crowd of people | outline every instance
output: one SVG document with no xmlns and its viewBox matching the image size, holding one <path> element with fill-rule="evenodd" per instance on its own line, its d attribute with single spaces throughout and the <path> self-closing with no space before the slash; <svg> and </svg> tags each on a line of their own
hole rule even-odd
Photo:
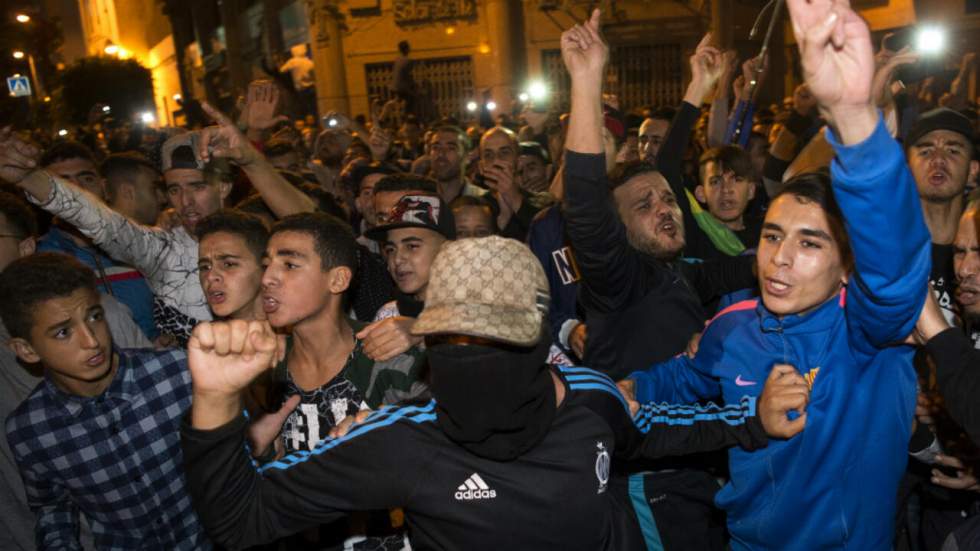
<svg viewBox="0 0 980 551">
<path fill-rule="evenodd" d="M 93 124 L 57 140 L 31 129 L 0 128 L 0 413 L 6 436 L 0 439 L 0 546 L 4 549 L 620 549 L 639 550 L 886 549 L 942 551 L 980 549 L 980 162 L 977 105 L 964 84 L 975 58 L 967 53 L 956 78 L 901 83 L 899 68 L 919 62 L 911 50 L 874 49 L 868 27 L 846 1 L 787 0 L 804 82 L 780 105 L 760 106 L 755 91 L 768 70 L 765 58 L 739 61 L 706 35 L 690 58 L 691 77 L 681 104 L 626 111 L 603 88 L 609 55 L 599 10 L 561 35 L 561 52 L 572 86 L 568 113 L 531 108 L 497 116 L 490 126 L 416 117 L 407 88 L 365 117 L 333 112 L 295 122 L 282 115 L 282 90 L 271 80 L 254 81 L 234 115 L 201 104 L 212 124 L 198 128 L 112 129 Z"/>
</svg>

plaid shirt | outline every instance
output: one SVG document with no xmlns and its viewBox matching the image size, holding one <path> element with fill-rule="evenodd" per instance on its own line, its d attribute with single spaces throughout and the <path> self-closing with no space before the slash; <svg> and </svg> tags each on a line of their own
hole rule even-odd
<svg viewBox="0 0 980 551">
<path fill-rule="evenodd" d="M 6 424 L 7 437 L 24 480 L 28 503 L 37 516 L 36 542 L 39 549 L 81 549 L 78 539 L 78 511 L 85 513 L 98 549 L 158 549 L 177 550 L 212 549 L 186 492 L 178 423 L 191 404 L 191 381 L 184 350 L 117 350 L 120 365 L 112 383 L 99 397 L 85 398 L 66 394 L 45 379 L 9 417 Z"/>
</svg>

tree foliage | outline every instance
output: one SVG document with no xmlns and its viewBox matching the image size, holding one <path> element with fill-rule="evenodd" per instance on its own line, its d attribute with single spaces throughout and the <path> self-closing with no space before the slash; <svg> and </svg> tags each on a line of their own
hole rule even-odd
<svg viewBox="0 0 980 551">
<path fill-rule="evenodd" d="M 112 57 L 101 56 L 82 58 L 62 72 L 60 82 L 61 86 L 59 102 L 63 112 L 64 119 L 75 124 L 87 123 L 92 108 L 97 104 L 105 104 L 111 107 L 113 117 L 120 120 L 133 121 L 143 111 L 154 111 L 152 75 L 151 71 L 132 59 L 122 60 Z"/>
</svg>

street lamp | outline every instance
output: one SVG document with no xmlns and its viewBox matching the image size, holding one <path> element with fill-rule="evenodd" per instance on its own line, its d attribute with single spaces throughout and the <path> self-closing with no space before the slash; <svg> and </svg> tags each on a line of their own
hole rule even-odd
<svg viewBox="0 0 980 551">
<path fill-rule="evenodd" d="M 39 97 L 43 97 L 44 93 L 42 84 L 39 80 L 33 56 L 21 50 L 16 50 L 12 52 L 12 57 L 17 60 L 21 60 L 26 57 L 29 64 L 31 77 Z"/>
<path fill-rule="evenodd" d="M 31 19 L 29 15 L 21 13 L 22 14 L 17 14 L 15 18 L 19 23 L 26 23 L 30 22 Z"/>
</svg>

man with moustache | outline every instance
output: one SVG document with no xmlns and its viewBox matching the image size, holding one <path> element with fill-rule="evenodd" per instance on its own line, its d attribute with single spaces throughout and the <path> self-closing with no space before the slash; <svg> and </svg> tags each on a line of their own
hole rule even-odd
<svg viewBox="0 0 980 551">
<path fill-rule="evenodd" d="M 953 243 L 953 259 L 957 285 L 955 293 L 957 302 L 960 307 L 965 328 L 976 349 L 980 349 L 980 199 L 974 199 L 969 204 L 960 219 L 956 236 Z"/>
<path fill-rule="evenodd" d="M 438 193 L 447 205 L 460 196 L 484 196 L 487 191 L 468 182 L 463 174 L 463 167 L 466 161 L 466 147 L 467 137 L 460 128 L 454 126 L 444 125 L 433 128 L 429 143 L 429 152 L 431 159 L 429 175 L 437 182 Z"/>
</svg>

